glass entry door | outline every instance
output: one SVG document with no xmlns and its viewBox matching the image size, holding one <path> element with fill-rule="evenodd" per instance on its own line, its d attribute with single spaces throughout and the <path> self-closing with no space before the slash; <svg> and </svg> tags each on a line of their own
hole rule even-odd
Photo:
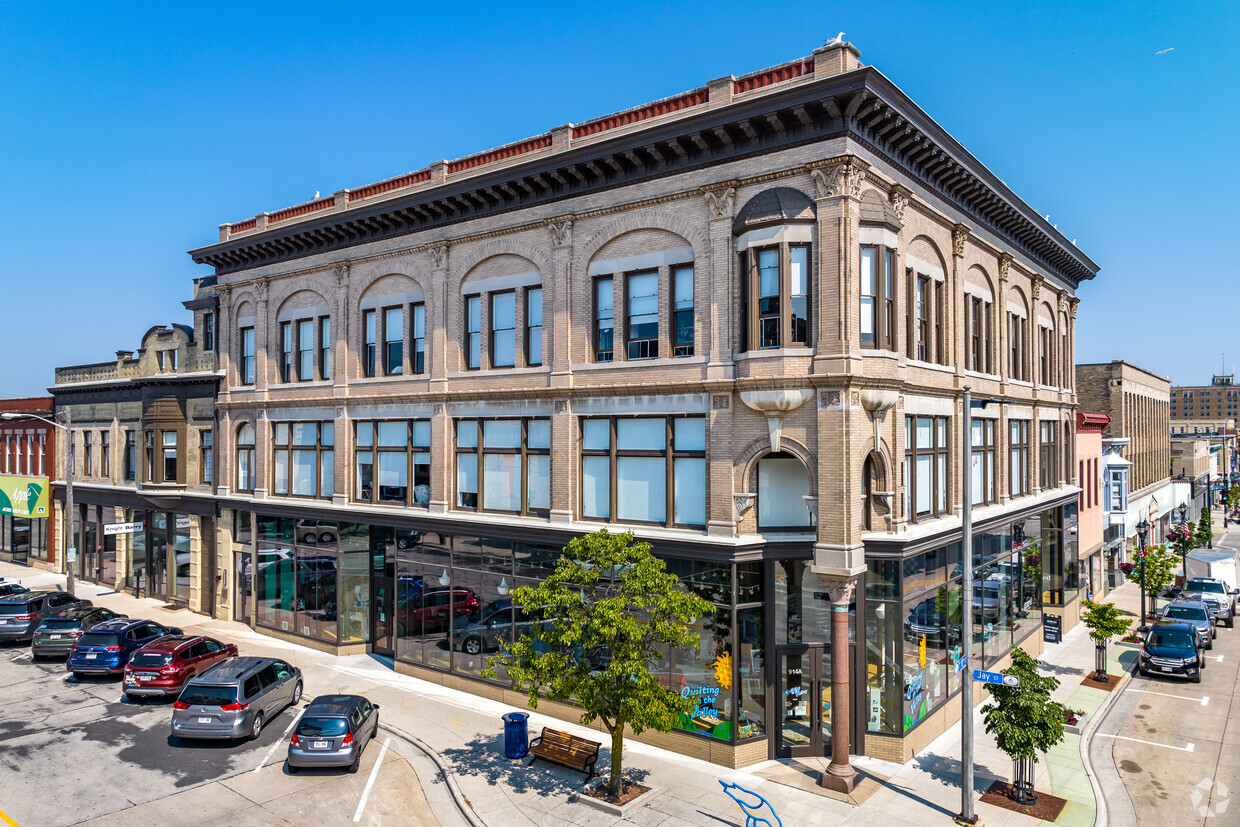
<svg viewBox="0 0 1240 827">
<path fill-rule="evenodd" d="M 381 655 L 394 656 L 394 619 L 392 613 L 395 607 L 394 578 L 385 576 L 372 576 L 371 625 L 373 632 L 373 652 Z"/>
<path fill-rule="evenodd" d="M 779 648 L 777 681 L 781 708 L 778 716 L 777 753 L 780 758 L 822 756 L 829 755 L 831 740 L 831 710 L 830 653 L 820 646 L 784 647 Z"/>
<path fill-rule="evenodd" d="M 252 556 L 251 552 L 240 552 L 237 556 L 236 588 L 237 592 L 237 613 L 236 620 L 249 625 L 253 625 L 253 579 Z"/>
</svg>

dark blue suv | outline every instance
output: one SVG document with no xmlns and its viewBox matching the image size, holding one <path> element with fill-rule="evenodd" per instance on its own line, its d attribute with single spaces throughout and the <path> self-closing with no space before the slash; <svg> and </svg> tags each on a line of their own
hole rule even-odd
<svg viewBox="0 0 1240 827">
<path fill-rule="evenodd" d="M 121 675 L 133 652 L 164 635 L 181 635 L 182 629 L 163 626 L 150 620 L 136 619 L 117 619 L 98 624 L 78 638 L 70 653 L 66 667 L 76 677 L 102 675 Z"/>
</svg>

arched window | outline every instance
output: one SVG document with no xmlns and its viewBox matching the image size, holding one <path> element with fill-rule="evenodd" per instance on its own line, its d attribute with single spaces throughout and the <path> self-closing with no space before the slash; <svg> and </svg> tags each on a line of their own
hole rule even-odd
<svg viewBox="0 0 1240 827">
<path fill-rule="evenodd" d="M 764 191 L 749 201 L 735 219 L 733 229 L 736 236 L 742 276 L 742 309 L 740 347 L 742 351 L 811 345 L 811 270 L 815 209 L 809 198 L 797 190 L 780 187 Z"/>
<path fill-rule="evenodd" d="M 789 454 L 777 453 L 762 458 L 758 464 L 758 480 L 757 505 L 759 530 L 771 531 L 796 530 L 812 525 L 810 511 L 805 499 L 810 495 L 809 477 L 805 467 L 799 459 Z"/>
<path fill-rule="evenodd" d="M 237 491 L 252 492 L 255 488 L 256 469 L 255 460 L 255 432 L 252 424 L 246 423 L 238 428 L 236 447 Z"/>
</svg>

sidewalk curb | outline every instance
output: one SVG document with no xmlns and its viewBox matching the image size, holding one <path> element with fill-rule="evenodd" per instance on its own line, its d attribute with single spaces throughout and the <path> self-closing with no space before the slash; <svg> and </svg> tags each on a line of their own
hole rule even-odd
<svg viewBox="0 0 1240 827">
<path fill-rule="evenodd" d="M 412 744 L 422 752 L 436 765 L 444 780 L 460 813 L 472 827 L 488 827 L 475 812 L 460 788 L 455 776 L 443 761 L 440 755 L 420 739 L 408 732 L 385 722 L 382 727 L 397 735 Z"/>
<path fill-rule="evenodd" d="M 1095 801 L 1095 827 L 1108 824 L 1108 813 L 1104 794 L 1095 769 L 1090 760 L 1089 748 L 1094 733 L 1104 720 L 1116 701 L 1128 688 L 1132 679 L 1132 671 L 1125 672 L 1124 685 L 1108 693 L 1095 715 L 1091 716 L 1084 732 L 1082 732 L 1078 748 L 1087 777 L 1089 778 Z"/>
</svg>

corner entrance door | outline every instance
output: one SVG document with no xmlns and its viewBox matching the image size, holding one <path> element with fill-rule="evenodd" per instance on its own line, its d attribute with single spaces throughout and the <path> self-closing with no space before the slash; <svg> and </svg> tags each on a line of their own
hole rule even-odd
<svg viewBox="0 0 1240 827">
<path fill-rule="evenodd" d="M 394 657 L 394 643 L 395 625 L 392 613 L 395 607 L 395 592 L 393 578 L 384 576 L 372 576 L 371 625 L 373 632 L 373 653 Z"/>
<path fill-rule="evenodd" d="M 831 742 L 831 691 L 830 672 L 831 654 L 822 647 L 807 646 L 803 647 L 781 647 L 778 651 L 778 666 L 777 685 L 780 701 L 776 738 L 777 756 L 781 758 L 822 756 L 829 755 Z"/>
</svg>

